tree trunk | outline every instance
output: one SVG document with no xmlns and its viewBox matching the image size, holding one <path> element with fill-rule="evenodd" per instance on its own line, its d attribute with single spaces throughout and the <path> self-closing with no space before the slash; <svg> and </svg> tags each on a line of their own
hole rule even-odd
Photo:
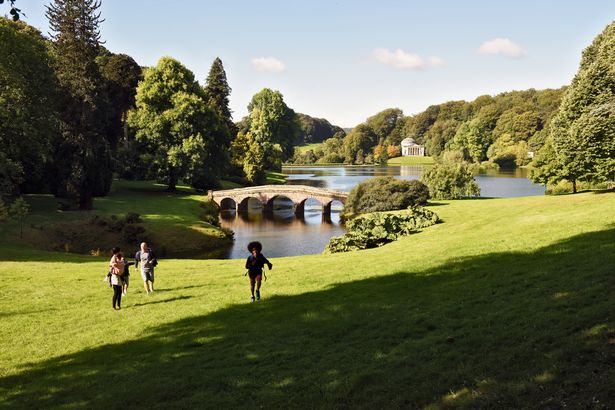
<svg viewBox="0 0 615 410">
<path fill-rule="evenodd" d="M 577 193 L 577 189 L 576 180 L 573 180 L 572 182 L 573 190 L 573 194 Z"/>
<path fill-rule="evenodd" d="M 167 191 L 170 192 L 174 192 L 176 191 L 177 177 L 174 169 L 170 167 L 169 170 L 169 175 Z"/>
</svg>

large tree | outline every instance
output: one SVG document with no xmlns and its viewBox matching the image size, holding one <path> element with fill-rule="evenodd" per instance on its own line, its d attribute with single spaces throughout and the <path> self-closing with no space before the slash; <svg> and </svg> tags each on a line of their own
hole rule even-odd
<svg viewBox="0 0 615 410">
<path fill-rule="evenodd" d="M 138 83 L 142 77 L 142 69 L 133 58 L 125 54 L 114 54 L 105 50 L 96 59 L 106 86 L 109 104 L 107 110 L 108 125 L 107 130 L 107 137 L 111 146 L 112 150 L 116 149 L 118 141 L 124 139 L 127 143 L 126 120 L 127 114 L 129 109 L 134 108 L 135 102 L 136 90 Z"/>
<path fill-rule="evenodd" d="M 129 125 L 135 129 L 137 139 L 145 146 L 145 150 L 152 155 L 152 164 L 159 176 L 168 186 L 168 190 L 173 191 L 180 179 L 186 180 L 194 186 L 203 189 L 214 186 L 217 182 L 216 165 L 212 161 L 213 152 L 220 148 L 215 145 L 215 135 L 225 126 L 207 103 L 205 93 L 199 84 L 195 81 L 193 73 L 176 60 L 169 57 L 162 57 L 155 67 L 146 70 L 144 79 L 138 86 L 136 98 L 136 110 L 130 112 L 128 119 Z"/>
<path fill-rule="evenodd" d="M 57 196 L 66 200 L 65 206 L 87 209 L 91 208 L 93 196 L 106 194 L 110 190 L 112 175 L 110 150 L 106 134 L 107 125 L 106 116 L 107 103 L 105 85 L 95 60 L 100 51 L 100 39 L 99 26 L 102 20 L 98 11 L 101 2 L 93 0 L 55 0 L 47 8 L 47 14 L 52 32 L 54 66 L 60 87 L 60 132 L 54 146 L 53 192 Z"/>
<path fill-rule="evenodd" d="M 297 137 L 299 133 L 299 127 L 295 112 L 286 105 L 280 92 L 265 88 L 253 96 L 248 108 L 250 113 L 249 118 L 249 131 L 253 136 L 255 141 L 262 145 L 265 151 L 265 164 L 267 168 L 274 169 L 280 168 L 280 164 L 275 152 L 277 144 L 282 150 L 282 159 L 286 160 L 292 157 Z"/>
<path fill-rule="evenodd" d="M 52 139 L 57 130 L 56 111 L 55 77 L 50 65 L 50 58 L 46 43 L 39 31 L 21 22 L 13 22 L 0 16 L 0 94 L 0 170 L 0 195 L 17 195 L 22 192 L 39 191 L 46 183 L 44 168 L 50 161 L 49 153 Z"/>
<path fill-rule="evenodd" d="M 232 120 L 232 112 L 229 106 L 229 97 L 232 90 L 228 83 L 226 73 L 222 62 L 220 58 L 216 57 L 209 71 L 204 88 L 207 100 L 211 107 L 226 124 L 232 136 L 236 135 L 237 128 Z M 231 144 L 228 140 L 226 145 Z"/>
<path fill-rule="evenodd" d="M 594 40 L 591 45 L 584 50 L 579 69 L 564 96 L 558 112 L 552 121 L 551 136 L 555 155 L 562 168 L 558 176 L 573 183 L 573 192 L 576 192 L 576 181 L 594 181 L 615 180 L 615 22 L 611 22 Z"/>
</svg>

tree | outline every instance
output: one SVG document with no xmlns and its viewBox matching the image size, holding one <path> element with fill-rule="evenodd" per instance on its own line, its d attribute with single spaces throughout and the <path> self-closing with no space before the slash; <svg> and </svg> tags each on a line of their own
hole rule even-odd
<svg viewBox="0 0 615 410">
<path fill-rule="evenodd" d="M 49 153 L 52 148 L 52 140 L 57 131 L 56 101 L 57 97 L 55 76 L 50 66 L 51 61 L 46 42 L 38 30 L 21 22 L 15 22 L 0 17 L 0 101 L 0 188 L 0 194 L 13 196 L 25 192 L 41 191 L 46 184 L 45 170 L 50 161 Z"/>
<path fill-rule="evenodd" d="M 204 89 L 206 100 L 210 108 L 217 114 L 220 124 L 212 135 L 217 148 L 211 152 L 212 158 L 212 163 L 217 165 L 216 173 L 221 174 L 228 172 L 229 154 L 229 150 L 231 142 L 237 134 L 238 129 L 232 120 L 232 113 L 229 107 L 229 97 L 232 89 L 228 84 L 226 74 L 221 59 L 216 57 L 209 72 Z"/>
<path fill-rule="evenodd" d="M 362 182 L 352 189 L 345 204 L 345 213 L 360 213 L 385 211 L 405 209 L 410 206 L 419 205 L 425 205 L 429 197 L 429 189 L 422 183 L 415 180 L 408 181 L 402 180 L 398 180 L 392 177 L 377 177 Z"/>
<path fill-rule="evenodd" d="M 480 189 L 474 179 L 472 172 L 465 161 L 459 160 L 462 157 L 454 158 L 456 154 L 443 156 L 442 160 L 429 169 L 425 170 L 420 179 L 425 184 L 428 186 L 432 198 L 437 199 L 459 199 L 465 197 L 480 196 Z"/>
<path fill-rule="evenodd" d="M 13 21 L 17 21 L 20 19 L 20 15 L 24 15 L 20 8 L 15 7 L 15 4 L 16 0 L 7 0 L 10 5 L 9 13 L 11 16 Z M 0 4 L 4 3 L 4 0 L 0 0 Z"/>
<path fill-rule="evenodd" d="M 2 223 L 6 221 L 8 219 L 9 215 L 9 211 L 4 201 L 0 197 L 0 223 Z"/>
<path fill-rule="evenodd" d="M 52 33 L 54 65 L 60 88 L 60 132 L 54 144 L 54 161 L 52 191 L 58 197 L 66 200 L 65 206 L 90 209 L 94 195 L 104 195 L 110 190 L 112 175 L 110 150 L 106 135 L 107 124 L 106 117 L 107 102 L 104 83 L 95 60 L 100 51 L 100 40 L 99 25 L 102 20 L 98 11 L 101 2 L 93 0 L 55 0 L 47 8 L 47 15 Z"/>
<path fill-rule="evenodd" d="M 107 95 L 109 103 L 107 109 L 108 117 L 107 138 L 113 151 L 115 151 L 118 141 L 124 138 L 124 144 L 128 143 L 128 131 L 126 125 L 126 121 L 128 110 L 135 107 L 135 99 L 137 86 L 142 77 L 142 69 L 133 58 L 125 54 L 114 54 L 107 52 L 103 52 L 96 60 L 103 78 L 106 84 Z"/>
<path fill-rule="evenodd" d="M 615 179 L 615 79 L 615 22 L 611 22 L 583 52 L 579 69 L 570 86 L 566 91 L 558 111 L 552 122 L 550 133 L 555 154 L 562 167 L 559 177 L 573 183 L 573 192 L 577 192 L 576 181 L 602 181 Z"/>
<path fill-rule="evenodd" d="M 19 197 L 12 203 L 9 209 L 9 213 L 13 219 L 14 219 L 19 223 L 20 229 L 20 237 L 23 237 L 23 223 L 30 211 L 30 208 L 27 202 L 21 197 Z"/>
<path fill-rule="evenodd" d="M 351 130 L 344 139 L 343 146 L 344 162 L 349 163 L 360 163 L 355 161 L 359 158 L 362 164 L 363 158 L 363 153 L 371 151 L 373 146 L 377 144 L 377 138 L 372 129 L 364 124 L 360 124 Z M 358 155 L 360 150 L 361 155 Z"/>
<path fill-rule="evenodd" d="M 217 149 L 213 135 L 224 126 L 216 114 L 206 103 L 204 91 L 194 79 L 194 74 L 175 59 L 163 56 L 156 66 L 146 71 L 144 79 L 138 86 L 136 98 L 136 110 L 130 112 L 127 123 L 136 130 L 136 139 L 144 144 L 152 156 L 153 165 L 160 178 L 166 182 L 169 191 L 174 191 L 179 180 L 186 179 L 195 187 L 203 189 L 215 185 L 217 178 L 215 171 L 216 167 L 212 160 L 212 152 Z"/>
<path fill-rule="evenodd" d="M 227 126 L 232 136 L 236 135 L 238 131 L 236 126 L 232 120 L 232 113 L 229 107 L 229 97 L 232 90 L 228 83 L 226 73 L 224 69 L 223 64 L 220 58 L 216 57 L 211 67 L 206 80 L 206 84 L 204 88 L 208 103 L 213 110 L 218 114 L 220 118 Z M 227 147 L 231 142 L 227 141 Z"/>
<path fill-rule="evenodd" d="M 286 105 L 280 92 L 266 88 L 254 95 L 248 107 L 249 113 L 249 133 L 254 142 L 260 144 L 263 153 L 264 169 L 280 170 L 282 160 L 287 160 L 293 156 L 294 145 L 299 132 L 299 128 L 295 112 Z M 243 152 L 238 152 L 243 162 L 252 155 Z"/>
</svg>

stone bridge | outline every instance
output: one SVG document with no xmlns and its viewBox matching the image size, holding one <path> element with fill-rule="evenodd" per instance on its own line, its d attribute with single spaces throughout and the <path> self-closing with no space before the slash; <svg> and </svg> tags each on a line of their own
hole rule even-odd
<svg viewBox="0 0 615 410">
<path fill-rule="evenodd" d="M 222 209 L 235 209 L 239 211 L 247 210 L 249 198 L 254 198 L 262 203 L 265 211 L 269 211 L 273 210 L 273 202 L 275 198 L 280 197 L 288 198 L 292 201 L 295 214 L 299 215 L 303 214 L 306 200 L 312 198 L 319 201 L 323 208 L 323 214 L 330 214 L 332 202 L 336 200 L 344 205 L 349 193 L 301 185 L 264 185 L 258 186 L 226 190 L 210 191 L 209 195 L 218 205 Z"/>
</svg>

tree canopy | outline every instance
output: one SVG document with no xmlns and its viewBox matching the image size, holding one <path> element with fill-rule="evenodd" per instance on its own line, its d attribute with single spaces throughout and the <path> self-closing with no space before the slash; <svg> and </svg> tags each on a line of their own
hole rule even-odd
<svg viewBox="0 0 615 410">
<path fill-rule="evenodd" d="M 606 27 L 583 52 L 579 69 L 564 96 L 559 110 L 553 119 L 548 143 L 534 162 L 536 170 L 531 178 L 543 183 L 555 183 L 562 180 L 571 181 L 575 193 L 577 189 L 576 181 L 598 181 L 615 180 L 615 21 Z"/>
</svg>

